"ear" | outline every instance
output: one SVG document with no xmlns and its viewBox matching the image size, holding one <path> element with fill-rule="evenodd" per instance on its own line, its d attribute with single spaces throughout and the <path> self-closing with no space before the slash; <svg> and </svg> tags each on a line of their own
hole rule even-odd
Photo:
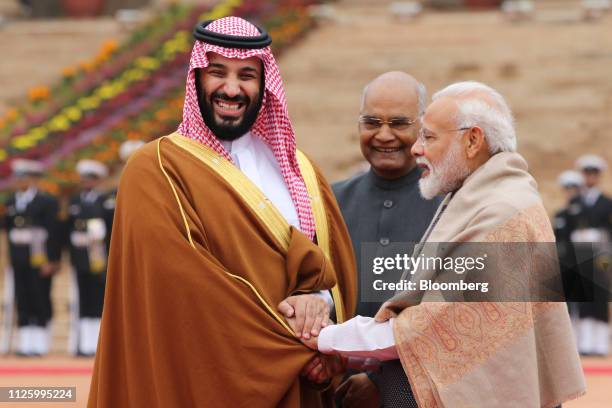
<svg viewBox="0 0 612 408">
<path fill-rule="evenodd" d="M 476 157 L 483 149 L 483 148 L 488 149 L 488 148 L 483 130 L 477 126 L 473 126 L 467 134 L 467 145 L 466 154 L 468 159 L 472 159 Z"/>
</svg>

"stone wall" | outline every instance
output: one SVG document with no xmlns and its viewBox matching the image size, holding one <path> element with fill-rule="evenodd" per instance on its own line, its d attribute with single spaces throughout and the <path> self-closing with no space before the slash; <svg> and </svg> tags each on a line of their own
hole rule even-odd
<svg viewBox="0 0 612 408">
<path fill-rule="evenodd" d="M 28 0 L 31 7 L 30 17 L 35 18 L 61 17 L 66 16 L 62 4 L 62 0 Z M 120 9 L 141 8 L 151 6 L 149 5 L 160 3 L 160 0 L 106 0 L 106 4 L 104 13 L 108 15 L 113 15 L 116 11 Z M 13 0 L 14 3 L 18 3 L 18 0 Z"/>
</svg>

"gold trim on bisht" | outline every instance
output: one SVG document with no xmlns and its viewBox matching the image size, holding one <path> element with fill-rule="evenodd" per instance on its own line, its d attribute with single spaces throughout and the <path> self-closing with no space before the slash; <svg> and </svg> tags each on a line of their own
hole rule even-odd
<svg viewBox="0 0 612 408">
<path fill-rule="evenodd" d="M 189 229 L 188 222 L 173 183 L 163 167 L 161 159 L 160 144 L 162 139 L 167 139 L 179 147 L 185 150 L 210 168 L 230 184 L 268 229 L 281 249 L 287 251 L 290 243 L 290 226 L 279 211 L 253 182 L 240 170 L 224 157 L 205 145 L 177 133 L 158 139 L 158 158 L 160 167 L 171 187 L 176 199 L 185 225 L 187 237 L 191 245 L 195 248 Z M 298 151 L 298 161 L 308 191 L 311 198 L 312 208 L 316 226 L 317 243 L 324 253 L 330 260 L 329 233 L 327 220 L 314 168 L 304 154 Z M 250 282 L 239 276 L 226 272 L 230 276 L 240 281 L 249 287 L 272 316 L 292 334 L 295 334 L 285 321 L 264 299 L 259 292 Z M 339 324 L 344 321 L 344 313 L 343 302 L 337 285 L 331 291 L 334 300 L 337 320 Z"/>
<path fill-rule="evenodd" d="M 311 163 L 304 153 L 298 150 L 297 155 L 299 166 L 311 199 L 311 205 L 315 222 L 317 242 L 327 258 L 331 261 L 331 256 L 329 236 L 329 228 L 326 214 L 318 182 L 315 171 Z M 337 324 L 345 321 L 343 302 L 338 283 L 331 290 L 335 307 Z"/>
</svg>

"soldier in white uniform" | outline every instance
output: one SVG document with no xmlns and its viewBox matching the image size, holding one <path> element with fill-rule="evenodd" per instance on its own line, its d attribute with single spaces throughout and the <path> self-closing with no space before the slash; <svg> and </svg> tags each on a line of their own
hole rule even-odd
<svg viewBox="0 0 612 408">
<path fill-rule="evenodd" d="M 97 189 L 98 183 L 108 175 L 108 169 L 104 164 L 93 160 L 82 160 L 77 163 L 77 168 L 81 181 L 81 191 L 71 198 L 68 210 L 67 229 L 69 236 L 70 256 L 78 287 L 78 314 L 77 355 L 90 356 L 95 354 L 103 305 L 106 268 L 114 208 L 114 200 L 110 201 L 107 196 Z"/>
<path fill-rule="evenodd" d="M 592 301 L 579 303 L 578 347 L 581 354 L 605 356 L 609 351 L 609 319 L 610 265 L 610 240 L 612 233 L 612 201 L 598 189 L 601 175 L 607 166 L 606 162 L 600 157 L 593 155 L 581 156 L 577 162 L 577 168 L 581 171 L 585 181 L 581 194 L 572 200 L 570 204 L 571 226 L 570 238 L 573 243 L 587 243 L 594 253 L 579 263 L 583 274 L 592 277 Z"/>
<path fill-rule="evenodd" d="M 562 276 L 565 295 L 568 302 L 568 309 L 572 322 L 574 333 L 577 336 L 579 321 L 579 307 L 577 301 L 584 297 L 584 289 L 585 285 L 581 278 L 576 263 L 576 259 L 574 247 L 571 240 L 571 233 L 575 227 L 573 223 L 576 214 L 580 207 L 571 203 L 579 197 L 584 186 L 584 178 L 580 172 L 573 170 L 566 170 L 559 175 L 558 179 L 558 183 L 562 190 L 565 197 L 565 206 L 555 213 L 553 225 L 559 257 L 559 262 Z"/>
<path fill-rule="evenodd" d="M 56 198 L 38 189 L 38 182 L 43 173 L 43 166 L 40 162 L 22 159 L 12 161 L 12 171 L 16 178 L 15 193 L 11 195 L 6 203 L 6 213 L 4 223 L 8 233 L 10 264 L 14 279 L 14 290 L 17 313 L 18 337 L 17 354 L 21 356 L 40 356 L 48 353 L 50 346 L 48 325 L 52 317 L 52 307 L 50 297 L 52 275 L 58 270 L 61 250 L 60 239 L 58 235 L 58 202 Z"/>
</svg>

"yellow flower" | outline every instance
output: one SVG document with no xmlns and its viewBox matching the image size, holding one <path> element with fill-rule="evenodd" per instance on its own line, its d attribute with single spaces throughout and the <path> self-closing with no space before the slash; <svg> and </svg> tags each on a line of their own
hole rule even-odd
<svg viewBox="0 0 612 408">
<path fill-rule="evenodd" d="M 200 20 L 214 20 L 231 14 L 232 9 L 241 5 L 243 0 L 229 0 L 218 5 L 212 10 L 210 12 L 204 13 L 200 16 Z"/>
<path fill-rule="evenodd" d="M 33 140 L 36 141 L 44 139 L 47 135 L 48 133 L 47 131 L 44 127 L 40 126 L 30 130 L 28 133 L 29 137 Z"/>
<path fill-rule="evenodd" d="M 135 65 L 138 67 L 143 69 L 152 71 L 158 68 L 160 65 L 159 61 L 151 57 L 141 57 L 136 60 Z"/>
<path fill-rule="evenodd" d="M 0 162 L 6 160 L 8 156 L 7 152 L 5 151 L 7 150 L 1 149 L 0 150 Z"/>
<path fill-rule="evenodd" d="M 134 82 L 142 79 L 146 76 L 146 72 L 142 69 L 137 68 L 133 68 L 125 72 L 121 79 L 128 83 Z"/>
<path fill-rule="evenodd" d="M 103 100 L 107 100 L 112 98 L 122 91 L 121 86 L 117 80 L 113 82 L 105 82 L 96 92 L 96 96 L 100 97 Z"/>
<path fill-rule="evenodd" d="M 69 107 L 63 110 L 65 114 L 72 122 L 76 122 L 77 121 L 81 118 L 82 114 L 80 110 L 78 108 L 74 107 Z"/>
<path fill-rule="evenodd" d="M 17 149 L 21 150 L 25 150 L 34 146 L 35 145 L 35 141 L 27 135 L 23 135 L 15 137 L 10 144 Z"/>
<path fill-rule="evenodd" d="M 97 108 L 100 104 L 100 100 L 99 98 L 94 96 L 89 96 L 91 97 L 85 97 L 81 98 L 77 101 L 77 105 L 80 109 L 85 110 L 91 110 Z"/>
<path fill-rule="evenodd" d="M 65 116 L 61 114 L 59 114 L 52 118 L 49 124 L 49 130 L 54 131 L 64 131 L 70 128 L 70 123 L 69 119 Z"/>
</svg>

